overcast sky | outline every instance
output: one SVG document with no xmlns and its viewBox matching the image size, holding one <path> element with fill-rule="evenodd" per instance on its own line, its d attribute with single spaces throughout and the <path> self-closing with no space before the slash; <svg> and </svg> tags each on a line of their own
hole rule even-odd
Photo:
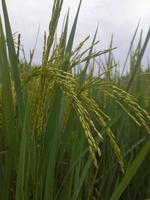
<svg viewBox="0 0 150 200">
<path fill-rule="evenodd" d="M 118 47 L 115 53 L 118 59 L 122 60 L 125 56 L 133 34 L 139 19 L 141 20 L 140 24 L 140 28 L 144 29 L 145 35 L 150 25 L 150 0 L 83 0 L 79 19 L 78 23 L 78 27 L 76 35 L 76 43 L 84 39 L 88 35 L 93 35 L 98 24 L 99 24 L 99 29 L 98 40 L 100 40 L 99 48 L 103 49 L 108 47 L 110 40 L 111 34 L 114 33 L 114 46 Z M 47 30 L 51 12 L 53 1 L 51 0 L 6 0 L 8 7 L 10 17 L 13 30 L 13 32 L 18 32 L 22 34 L 22 42 L 27 52 L 34 46 L 35 39 L 37 32 L 39 25 L 40 27 L 40 33 L 39 40 L 36 51 L 35 62 L 40 62 L 40 53 L 42 49 L 43 35 L 44 30 Z M 64 0 L 63 12 L 61 16 L 63 17 L 67 11 L 68 7 L 70 7 L 70 20 L 72 23 L 79 1 L 80 0 Z M 148 55 L 148 49 L 147 51 L 145 59 Z"/>
</svg>

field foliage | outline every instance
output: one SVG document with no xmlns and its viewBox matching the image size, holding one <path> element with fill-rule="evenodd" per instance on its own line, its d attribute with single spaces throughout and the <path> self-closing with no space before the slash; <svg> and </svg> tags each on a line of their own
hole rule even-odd
<svg viewBox="0 0 150 200">
<path fill-rule="evenodd" d="M 3 17 L 0 21 L 0 200 L 7 200 L 100 200 L 139 200 L 150 198 L 150 114 L 150 70 L 148 66 L 143 68 L 141 62 L 150 37 L 150 29 L 145 38 L 140 37 L 135 50 L 133 46 L 138 30 L 137 26 L 127 56 L 126 62 L 120 72 L 113 54 L 113 36 L 107 50 L 95 51 L 97 43 L 97 29 L 90 45 L 86 50 L 84 46 L 89 37 L 74 47 L 74 41 L 82 0 L 80 1 L 72 27 L 68 28 L 69 11 L 65 17 L 63 29 L 59 40 L 55 43 L 55 37 L 62 7 L 63 0 L 54 0 L 51 19 L 48 34 L 44 33 L 44 40 L 41 65 L 37 66 L 32 65 L 35 48 L 30 53 L 30 62 L 22 62 L 20 58 L 21 47 L 20 34 L 15 40 L 12 32 L 5 0 L 2 0 Z M 123 73 L 129 64 L 130 68 L 129 73 Z M 95 74 L 95 68 L 99 68 L 99 72 Z"/>
</svg>

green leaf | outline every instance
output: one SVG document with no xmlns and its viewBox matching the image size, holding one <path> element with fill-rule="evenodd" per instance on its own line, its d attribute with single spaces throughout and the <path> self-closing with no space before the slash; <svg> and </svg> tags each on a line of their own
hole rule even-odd
<svg viewBox="0 0 150 200">
<path fill-rule="evenodd" d="M 6 5 L 5 0 L 2 0 L 2 7 L 4 16 L 5 28 L 6 32 L 7 44 L 9 56 L 9 58 L 11 65 L 12 79 L 13 77 L 16 92 L 17 100 L 18 108 L 19 106 L 20 116 L 21 120 L 23 120 L 24 110 L 24 106 L 23 97 L 21 89 L 21 84 L 19 71 L 18 66 L 18 60 L 17 55 L 15 49 L 14 41 L 13 38 L 10 24 L 8 14 Z"/>
<path fill-rule="evenodd" d="M 119 185 L 117 185 L 117 187 L 113 194 L 112 195 L 111 200 L 119 200 L 121 196 L 133 178 L 137 172 L 139 168 L 144 160 L 146 156 L 150 151 L 150 140 L 148 140 L 144 146 L 142 148 L 134 160 L 128 168 L 125 175 L 121 181 Z"/>
</svg>

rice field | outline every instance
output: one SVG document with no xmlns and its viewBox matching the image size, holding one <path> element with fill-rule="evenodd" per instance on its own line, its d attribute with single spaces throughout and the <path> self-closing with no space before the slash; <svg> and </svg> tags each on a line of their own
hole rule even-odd
<svg viewBox="0 0 150 200">
<path fill-rule="evenodd" d="M 14 38 L 11 28 L 11 24 L 5 0 L 2 0 L 2 17 L 0 21 L 0 200 L 145 200 L 150 198 L 150 75 L 150 69 L 149 65 L 142 67 L 142 59 L 150 38 L 150 28 L 145 38 L 141 35 L 135 49 L 133 45 L 138 31 L 138 26 L 134 33 L 124 66 L 121 71 L 113 54 L 113 38 L 111 38 L 110 46 L 105 50 L 99 50 L 95 51 L 97 43 L 97 30 L 89 47 L 83 47 L 90 37 L 87 37 L 74 48 L 74 41 L 82 0 L 80 1 L 71 30 L 68 28 L 69 18 L 69 11 L 65 19 L 62 33 L 56 44 L 55 37 L 62 7 L 64 0 L 55 0 L 53 6 L 51 20 L 49 24 L 49 31 L 43 38 L 43 48 L 41 64 L 35 67 L 32 63 L 35 50 L 31 51 L 29 62 L 24 62 L 20 57 L 21 47 L 20 35 Z M 128 73 L 124 73 L 127 66 L 131 67 Z M 98 66 L 98 73 L 94 72 Z"/>
</svg>

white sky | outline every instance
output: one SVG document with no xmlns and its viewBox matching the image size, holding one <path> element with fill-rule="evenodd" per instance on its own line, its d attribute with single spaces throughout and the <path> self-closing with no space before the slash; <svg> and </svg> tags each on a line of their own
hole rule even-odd
<svg viewBox="0 0 150 200">
<path fill-rule="evenodd" d="M 112 32 L 114 35 L 114 46 L 117 46 L 116 55 L 119 60 L 125 57 L 128 48 L 133 34 L 139 19 L 141 20 L 140 27 L 144 29 L 144 33 L 146 33 L 150 25 L 150 0 L 83 0 L 79 19 L 78 23 L 78 27 L 76 37 L 76 43 L 84 39 L 88 35 L 93 35 L 98 24 L 99 24 L 99 29 L 98 40 L 100 40 L 99 48 L 107 48 L 109 43 Z M 29 52 L 29 49 L 33 48 L 38 28 L 40 25 L 40 33 L 39 40 L 36 51 L 35 62 L 39 62 L 42 49 L 43 35 L 44 30 L 47 30 L 51 12 L 53 0 L 6 0 L 8 7 L 10 17 L 13 30 L 13 32 L 18 32 L 22 34 L 22 42 L 24 46 L 26 51 Z M 64 16 L 69 6 L 70 8 L 70 20 L 72 23 L 79 1 L 80 0 L 64 0 L 64 4 L 63 8 L 62 17 Z M 149 54 L 147 52 L 146 56 Z"/>
</svg>

